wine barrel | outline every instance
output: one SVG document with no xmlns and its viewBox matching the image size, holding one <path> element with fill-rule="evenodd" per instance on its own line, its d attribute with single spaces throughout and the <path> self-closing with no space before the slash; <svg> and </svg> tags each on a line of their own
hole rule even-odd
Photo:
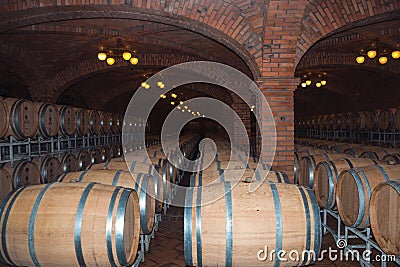
<svg viewBox="0 0 400 267">
<path fill-rule="evenodd" d="M 54 105 L 47 103 L 37 103 L 36 101 L 35 105 L 38 110 L 38 128 L 40 136 L 44 138 L 48 138 L 56 136 L 58 134 L 60 127 L 59 113 L 57 109 Z"/>
<path fill-rule="evenodd" d="M 366 113 L 364 112 L 351 112 L 349 116 L 349 130 L 353 130 L 351 131 L 358 130 L 365 130 L 366 126 Z"/>
<path fill-rule="evenodd" d="M 122 128 L 124 119 L 124 115 L 122 114 L 117 114 L 117 122 L 118 132 L 121 133 L 122 133 Z"/>
<path fill-rule="evenodd" d="M 379 114 L 378 121 L 378 125 L 380 130 L 384 131 L 388 131 L 393 129 L 394 128 L 395 118 L 396 109 L 383 109 Z"/>
<path fill-rule="evenodd" d="M 167 202 L 170 196 L 170 184 L 167 179 L 167 175 L 166 170 L 159 169 L 157 165 L 155 169 L 152 164 L 140 162 L 133 162 L 130 168 L 130 172 L 140 173 L 144 173 L 149 174 L 154 177 L 154 181 L 156 200 L 156 213 L 161 213 L 162 209 L 163 202 Z M 121 159 L 113 159 L 103 163 L 90 165 L 90 170 L 111 170 L 116 171 L 120 170 L 127 171 L 129 170 L 125 161 Z"/>
<path fill-rule="evenodd" d="M 393 126 L 395 130 L 400 131 L 400 108 L 397 108 L 397 109 L 394 116 L 394 126 Z"/>
<path fill-rule="evenodd" d="M 191 188 L 187 190 L 185 201 L 184 220 L 184 250 L 186 266 L 291 266 L 312 264 L 314 260 L 312 256 L 305 253 L 305 258 L 300 257 L 299 261 L 293 261 L 287 257 L 288 261 L 280 261 L 279 257 L 269 258 L 269 252 L 273 249 L 277 251 L 289 251 L 293 250 L 302 251 L 315 251 L 317 256 L 320 250 L 322 233 L 319 208 L 311 191 L 297 185 L 266 183 L 253 192 L 249 192 L 248 183 L 240 183 L 234 187 L 232 183 L 226 182 L 204 187 Z M 268 252 L 264 255 L 260 250 L 268 247 Z M 264 261 L 258 259 L 257 255 L 261 257 L 266 256 Z"/>
<path fill-rule="evenodd" d="M 85 150 L 81 150 L 83 151 L 79 151 L 77 155 L 76 154 L 78 170 L 84 170 L 89 166 L 92 164 L 92 158 L 89 152 Z"/>
<path fill-rule="evenodd" d="M 325 129 L 325 115 L 319 115 L 318 118 L 318 128 L 321 130 Z"/>
<path fill-rule="evenodd" d="M 91 134 L 97 135 L 101 133 L 101 119 L 100 114 L 98 111 L 90 110 L 88 112 L 89 117 L 90 131 Z"/>
<path fill-rule="evenodd" d="M 53 182 L 56 177 L 62 173 L 61 165 L 59 160 L 55 157 L 51 157 L 47 156 L 41 158 L 35 157 L 32 161 L 39 167 L 40 177 L 40 183 L 44 184 Z"/>
<path fill-rule="evenodd" d="M 76 133 L 77 127 L 77 119 L 76 114 L 74 108 L 67 106 L 63 106 L 59 105 L 57 107 L 59 111 L 60 123 L 60 134 L 64 136 L 72 136 Z"/>
<path fill-rule="evenodd" d="M 108 185 L 117 186 L 134 189 L 137 193 L 139 198 L 140 216 L 140 222 L 142 234 L 147 234 L 151 233 L 154 225 L 155 211 L 155 193 L 154 180 L 152 176 L 148 174 L 138 173 L 130 173 L 126 171 L 102 170 L 87 170 L 89 171 L 67 173 L 60 175 L 57 180 L 59 182 L 76 182 L 91 183 L 93 182 Z"/>
<path fill-rule="evenodd" d="M 9 195 L 2 205 L 0 215 L 0 244 L 1 259 L 7 264 L 15 266 L 84 266 L 132 266 L 137 254 L 140 233 L 139 208 L 137 193 L 129 189 L 92 183 L 53 183 L 49 184 L 25 187 L 18 190 Z"/>
<path fill-rule="evenodd" d="M 338 153 L 323 153 L 321 154 L 316 154 L 303 157 L 300 160 L 300 166 L 299 168 L 300 170 L 297 175 L 297 184 L 305 186 L 313 189 L 314 185 L 314 172 L 316 167 L 318 163 L 323 161 L 327 161 L 344 158 L 348 157 L 344 154 Z"/>
<path fill-rule="evenodd" d="M 21 161 L 13 163 L 13 167 L 11 167 L 11 163 L 7 163 L 2 166 L 3 170 L 7 171 L 8 175 L 11 177 L 12 185 L 12 189 L 16 189 L 20 187 L 31 185 L 35 185 L 40 184 L 40 172 L 38 166 L 34 162 L 26 160 L 21 160 Z"/>
<path fill-rule="evenodd" d="M 387 154 L 387 155 L 383 157 L 383 161 L 387 162 L 388 164 L 393 165 L 400 164 L 400 154 L 396 153 L 390 153 L 392 154 Z"/>
<path fill-rule="evenodd" d="M 77 131 L 78 134 L 83 135 L 87 135 L 90 131 L 90 121 L 89 114 L 88 110 L 82 108 L 79 108 L 75 109 L 76 113 Z"/>
<path fill-rule="evenodd" d="M 9 116 L 8 107 L 6 103 L 2 97 L 0 97 L 0 117 L 3 118 L 8 118 Z M 6 134 L 8 130 L 9 126 L 9 120 L 7 119 L 3 119 L 1 120 L 0 121 L 0 138 L 3 138 Z"/>
<path fill-rule="evenodd" d="M 331 130 L 337 131 L 338 130 L 339 130 L 341 123 L 341 114 L 330 114 L 332 115 L 328 115 L 330 116 L 331 124 Z"/>
<path fill-rule="evenodd" d="M 397 180 L 379 184 L 374 190 L 371 197 L 370 206 L 370 217 L 371 227 L 376 241 L 384 252 L 390 255 L 400 255 L 400 224 L 398 223 L 400 220 L 400 180 Z"/>
<path fill-rule="evenodd" d="M 339 176 L 339 179 L 337 183 L 336 194 L 336 201 L 340 217 L 346 225 L 357 228 L 361 228 L 361 229 L 369 227 L 370 223 L 369 218 L 369 201 L 373 190 L 379 183 L 389 181 L 392 179 L 397 179 L 400 175 L 400 165 L 382 165 L 374 164 L 376 165 L 367 166 L 343 171 Z"/>
<path fill-rule="evenodd" d="M 367 111 L 365 112 L 366 116 L 366 129 L 369 130 L 376 130 L 378 127 L 378 111 Z"/>
<path fill-rule="evenodd" d="M 91 164 L 100 163 L 106 161 L 105 156 L 102 152 L 101 149 L 95 148 L 90 151 L 90 156 Z"/>
<path fill-rule="evenodd" d="M 105 134 L 109 134 L 111 130 L 111 120 L 110 118 L 111 114 L 106 112 L 101 112 L 100 115 L 101 132 Z"/>
<path fill-rule="evenodd" d="M 111 132 L 114 134 L 118 134 L 119 132 L 119 123 L 120 123 L 119 121 L 118 114 L 113 114 L 110 116 Z"/>
<path fill-rule="evenodd" d="M 9 116 L 7 119 L 9 120 L 8 132 L 4 135 L 8 137 L 12 136 L 15 140 L 22 140 L 27 138 L 31 138 L 37 135 L 38 127 L 38 112 L 36 107 L 31 101 L 23 99 L 6 98 L 4 100 L 8 108 L 8 112 Z"/>
<path fill-rule="evenodd" d="M 70 153 L 64 153 L 60 158 L 60 166 L 61 170 L 63 173 L 70 172 L 74 172 L 78 171 L 78 163 L 77 159 L 74 154 Z"/>
<path fill-rule="evenodd" d="M 368 158 L 345 158 L 329 161 L 323 161 L 317 164 L 314 174 L 314 190 L 316 197 L 318 203 L 321 208 L 332 209 L 336 208 L 335 197 L 335 189 L 336 185 L 339 175 L 342 171 L 356 167 L 361 167 L 375 164 L 377 162 Z"/>
<path fill-rule="evenodd" d="M 265 171 L 254 169 L 242 169 L 238 170 L 232 169 L 228 169 L 224 171 L 219 171 L 215 170 L 214 173 L 210 172 L 206 174 L 199 172 L 197 174 L 193 174 L 190 179 L 190 187 L 199 186 L 205 186 L 213 183 L 228 182 L 240 182 L 238 181 L 246 182 L 267 180 L 279 183 L 290 183 L 288 176 L 284 172 L 276 171 Z"/>
<path fill-rule="evenodd" d="M 106 146 L 101 147 L 101 150 L 102 158 L 104 158 L 103 162 L 112 158 L 111 151 L 111 150 L 110 146 L 106 145 Z"/>
<path fill-rule="evenodd" d="M 10 191 L 11 192 L 13 189 L 13 182 L 11 178 L 11 176 L 6 170 L 2 169 L 0 169 L 0 203 L 3 201 Z"/>
<path fill-rule="evenodd" d="M 123 153 L 121 145 L 111 145 L 110 148 L 111 152 L 110 150 L 111 156 L 113 158 L 118 158 L 123 156 Z"/>
<path fill-rule="evenodd" d="M 341 113 L 340 115 L 340 119 L 339 130 L 347 130 L 349 127 L 349 118 L 350 114 L 348 113 Z"/>
</svg>

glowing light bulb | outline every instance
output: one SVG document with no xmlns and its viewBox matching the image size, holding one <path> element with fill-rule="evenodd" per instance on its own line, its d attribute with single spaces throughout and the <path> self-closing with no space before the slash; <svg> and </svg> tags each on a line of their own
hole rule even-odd
<svg viewBox="0 0 400 267">
<path fill-rule="evenodd" d="M 99 52 L 98 54 L 98 58 L 101 62 L 102 61 L 106 60 L 107 56 L 106 53 L 102 52 Z"/>
<path fill-rule="evenodd" d="M 380 64 L 382 64 L 383 65 L 387 63 L 388 59 L 386 56 L 381 56 L 379 59 Z"/>
<path fill-rule="evenodd" d="M 109 59 L 108 57 L 106 61 L 107 63 L 107 64 L 111 66 L 112 65 L 115 63 L 115 59 L 111 57 Z"/>
<path fill-rule="evenodd" d="M 371 50 L 367 52 L 367 56 L 372 59 L 376 57 L 377 53 L 377 51 L 375 50 Z"/>
<path fill-rule="evenodd" d="M 312 81 L 311 83 L 311 80 L 307 80 L 306 83 L 306 85 L 311 85 Z"/>
<path fill-rule="evenodd" d="M 130 63 L 133 65 L 137 65 L 139 60 L 137 57 L 133 57 L 130 59 Z"/>
<path fill-rule="evenodd" d="M 124 60 L 128 61 L 129 60 L 130 60 L 132 55 L 130 54 L 132 53 L 125 51 L 127 52 L 123 52 L 122 56 Z"/>
<path fill-rule="evenodd" d="M 360 64 L 364 63 L 365 59 L 365 57 L 361 55 L 357 57 L 356 56 L 356 61 L 359 65 Z"/>
</svg>

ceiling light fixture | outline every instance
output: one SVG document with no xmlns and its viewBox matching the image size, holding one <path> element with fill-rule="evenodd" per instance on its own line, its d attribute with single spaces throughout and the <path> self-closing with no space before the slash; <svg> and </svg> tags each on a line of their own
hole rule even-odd
<svg viewBox="0 0 400 267">
<path fill-rule="evenodd" d="M 125 61 L 129 61 L 132 65 L 137 65 L 139 61 L 139 59 L 136 55 L 136 51 L 134 50 L 129 49 L 128 45 L 124 45 L 121 39 L 117 39 L 115 47 L 109 48 L 102 47 L 99 52 L 98 51 L 97 58 L 101 61 L 106 61 L 108 65 L 112 66 L 115 62 L 115 58 L 120 57 L 122 57 Z"/>
</svg>

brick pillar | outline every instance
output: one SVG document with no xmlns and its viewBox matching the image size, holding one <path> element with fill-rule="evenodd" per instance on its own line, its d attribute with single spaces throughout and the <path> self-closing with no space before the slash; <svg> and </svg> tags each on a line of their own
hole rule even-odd
<svg viewBox="0 0 400 267">
<path fill-rule="evenodd" d="M 274 117 L 276 132 L 276 140 L 269 139 L 263 150 L 268 150 L 271 146 L 272 142 L 276 141 L 276 151 L 272 166 L 272 170 L 278 170 L 285 171 L 289 177 L 289 178 L 293 180 L 294 170 L 293 171 L 294 159 L 294 91 L 298 84 L 298 79 L 294 78 L 270 78 L 258 81 L 259 87 L 266 99 L 270 107 Z M 268 138 L 268 134 L 271 130 L 271 124 L 264 121 L 264 115 L 261 132 L 263 138 Z M 260 155 L 265 163 L 270 161 L 263 151 L 263 155 Z"/>
<path fill-rule="evenodd" d="M 250 118 L 250 107 L 248 107 L 242 100 L 241 103 L 236 103 L 232 104 L 232 107 L 236 114 L 240 117 L 241 121 L 235 120 L 234 119 L 233 126 L 234 124 L 234 129 L 237 129 L 239 124 L 243 123 L 246 129 L 247 133 L 248 136 L 244 136 L 237 131 L 234 130 L 234 139 L 232 140 L 235 145 L 240 146 L 244 145 L 246 144 L 245 140 L 248 140 L 249 146 L 250 144 L 251 131 Z"/>
</svg>

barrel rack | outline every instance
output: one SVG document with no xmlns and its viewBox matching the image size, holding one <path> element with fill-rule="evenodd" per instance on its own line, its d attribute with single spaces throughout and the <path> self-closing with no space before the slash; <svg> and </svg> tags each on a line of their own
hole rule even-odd
<svg viewBox="0 0 400 267">
<path fill-rule="evenodd" d="M 379 131 L 381 130 L 373 131 L 335 131 L 315 129 L 309 130 L 301 130 L 303 131 L 296 130 L 296 136 L 299 137 L 317 139 L 322 139 L 337 140 L 351 142 L 355 142 L 359 140 L 367 140 L 378 145 L 390 145 L 395 146 L 400 144 L 400 132 L 396 131 Z"/>
<path fill-rule="evenodd" d="M 330 233 L 334 237 L 335 242 L 341 241 L 342 242 L 344 241 L 345 246 L 343 248 L 345 253 L 351 257 L 352 253 L 357 250 L 355 249 L 370 250 L 375 249 L 379 253 L 380 259 L 385 259 L 379 262 L 381 267 L 386 267 L 388 262 L 394 263 L 400 266 L 400 256 L 388 255 L 384 252 L 382 250 L 376 242 L 372 239 L 371 228 L 367 228 L 363 230 L 358 229 L 346 226 L 342 221 L 337 211 L 322 209 L 321 212 L 322 225 L 324 234 Z M 362 256 L 363 253 L 358 252 L 360 256 L 358 258 L 359 262 L 362 267 L 373 267 L 372 263 L 375 260 L 370 258 L 364 259 Z M 333 228 L 328 225 L 328 216 L 336 222 L 336 226 Z M 361 244 L 351 244 L 348 242 L 358 240 L 362 242 Z M 376 257 L 378 254 L 375 254 Z"/>
</svg>

